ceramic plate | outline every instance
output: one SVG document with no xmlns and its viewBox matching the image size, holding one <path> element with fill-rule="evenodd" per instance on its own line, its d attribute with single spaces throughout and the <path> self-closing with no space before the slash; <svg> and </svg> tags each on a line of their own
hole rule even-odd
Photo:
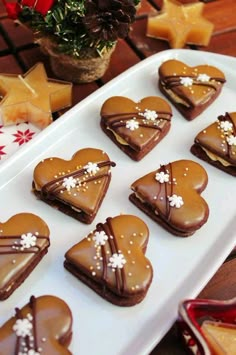
<svg viewBox="0 0 236 355">
<path fill-rule="evenodd" d="M 20 212 L 31 212 L 37 214 L 47 222 L 51 231 L 51 245 L 48 253 L 27 279 L 12 295 L 9 299 L 1 303 L 0 324 L 4 323 L 14 312 L 15 306 L 20 307 L 27 303 L 31 295 L 51 294 L 63 298 L 71 308 L 74 317 L 73 338 L 70 349 L 74 355 L 114 355 L 147 354 L 158 343 L 174 322 L 177 316 L 179 302 L 186 298 L 194 298 L 211 278 L 235 245 L 236 218 L 235 211 L 236 179 L 199 160 L 190 153 L 190 148 L 197 133 L 216 119 L 218 115 L 236 111 L 236 59 L 220 55 L 188 50 L 168 50 L 157 54 L 139 63 L 95 92 L 70 110 L 7 160 L 1 164 L 0 175 L 0 196 L 1 200 L 0 219 L 3 223 L 13 215 Z M 172 58 L 181 60 L 192 66 L 205 63 L 219 67 L 225 74 L 227 81 L 219 97 L 206 111 L 193 121 L 187 121 L 173 108 L 173 122 L 169 134 L 140 162 L 133 161 L 118 149 L 100 129 L 100 107 L 107 98 L 114 95 L 123 95 L 135 100 L 152 95 L 162 96 L 158 90 L 157 79 L 158 67 L 162 62 Z M 138 215 L 147 223 L 150 231 L 150 239 L 146 254 L 152 263 L 154 270 L 154 278 L 146 297 L 141 304 L 128 308 L 121 308 L 108 303 L 66 271 L 63 266 L 65 252 L 89 233 L 98 222 L 104 222 L 108 216 L 115 216 L 121 213 Z M 130 184 L 141 176 L 156 169 L 162 164 L 179 159 L 191 159 L 200 163 L 208 171 L 209 183 L 202 195 L 210 206 L 210 214 L 208 222 L 190 238 L 178 238 L 165 231 L 129 202 Z M 35 198 L 31 191 L 32 176 L 35 165 L 43 158 L 54 156 L 69 159 L 78 150 L 86 147 L 103 148 L 117 165 L 113 170 L 112 180 L 107 194 L 94 222 L 90 225 L 85 225 L 57 211 Z"/>
</svg>

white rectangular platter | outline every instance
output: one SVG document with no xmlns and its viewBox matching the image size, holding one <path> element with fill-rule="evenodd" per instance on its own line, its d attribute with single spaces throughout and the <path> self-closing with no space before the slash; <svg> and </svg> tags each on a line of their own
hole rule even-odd
<svg viewBox="0 0 236 355">
<path fill-rule="evenodd" d="M 51 231 L 51 245 L 48 253 L 27 279 L 12 295 L 9 299 L 1 303 L 0 324 L 4 323 L 14 312 L 15 306 L 20 307 L 27 303 L 31 294 L 36 296 L 51 294 L 63 298 L 69 305 L 73 313 L 73 337 L 70 349 L 74 355 L 115 355 L 148 354 L 170 328 L 177 316 L 178 305 L 183 299 L 195 297 L 213 275 L 235 245 L 236 237 L 236 211 L 235 207 L 236 189 L 236 179 L 199 160 L 190 153 L 190 148 L 197 133 L 216 119 L 218 115 L 236 111 L 236 59 L 220 55 L 188 50 L 168 50 L 155 55 L 141 62 L 116 78 L 75 106 L 6 161 L 0 165 L 0 197 L 1 201 L 0 216 L 1 222 L 5 222 L 13 215 L 20 212 L 31 212 L 37 214 L 47 222 Z M 175 58 L 193 66 L 204 63 L 217 66 L 225 73 L 227 81 L 218 99 L 203 113 L 193 121 L 186 121 L 173 107 L 173 121 L 169 134 L 140 162 L 133 161 L 118 149 L 100 129 L 100 109 L 103 102 L 112 95 L 126 96 L 136 101 L 144 97 L 153 95 L 162 96 L 158 89 L 158 68 L 162 61 Z M 150 231 L 150 238 L 146 254 L 152 263 L 154 270 L 154 277 L 146 298 L 138 305 L 129 308 L 114 306 L 101 298 L 64 269 L 63 264 L 65 252 L 89 233 L 100 222 L 105 222 L 106 218 L 117 215 L 121 213 L 138 215 L 147 223 Z M 179 159 L 190 159 L 199 162 L 208 171 L 209 183 L 202 195 L 210 206 L 210 214 L 208 222 L 190 238 L 177 238 L 165 231 L 135 207 L 128 199 L 131 183 L 141 176 L 158 168 L 162 164 Z M 37 163 L 44 158 L 55 156 L 68 160 L 78 150 L 87 147 L 102 148 L 117 165 L 112 171 L 112 180 L 107 194 L 94 222 L 90 225 L 85 225 L 55 210 L 41 201 L 37 200 L 31 191 L 31 187 L 33 170 Z"/>
</svg>

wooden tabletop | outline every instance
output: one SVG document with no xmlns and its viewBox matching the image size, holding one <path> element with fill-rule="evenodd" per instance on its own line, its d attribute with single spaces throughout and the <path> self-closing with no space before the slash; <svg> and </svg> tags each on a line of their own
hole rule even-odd
<svg viewBox="0 0 236 355">
<path fill-rule="evenodd" d="M 162 6 L 162 0 L 142 0 L 141 5 L 138 11 L 136 20 L 132 27 L 129 37 L 125 40 L 119 40 L 117 47 L 112 57 L 110 65 L 102 79 L 88 84 L 73 85 L 73 106 L 100 87 L 124 71 L 145 58 L 159 52 L 170 48 L 168 42 L 147 37 L 146 32 L 147 16 L 158 12 Z M 12 20 L 8 19 L 3 5 L 0 5 L 0 72 L 4 73 L 24 73 L 37 62 L 42 61 L 45 65 L 49 77 L 54 77 L 49 64 L 48 58 L 41 52 L 39 47 L 34 43 L 34 39 L 30 30 L 20 26 L 16 26 Z M 210 1 L 205 0 L 204 17 L 214 24 L 214 31 L 208 47 L 186 46 L 185 48 L 228 55 L 236 57 L 236 0 L 216 0 Z M 213 277 L 198 296 L 199 298 L 212 299 L 229 299 L 236 296 L 236 249 L 229 256 Z M 177 326 L 173 325 L 169 332 L 153 351 L 151 355 L 164 354 L 185 354 L 186 352 L 181 343 L 177 333 Z M 187 0 L 182 0 L 182 4 L 192 2 Z"/>
</svg>

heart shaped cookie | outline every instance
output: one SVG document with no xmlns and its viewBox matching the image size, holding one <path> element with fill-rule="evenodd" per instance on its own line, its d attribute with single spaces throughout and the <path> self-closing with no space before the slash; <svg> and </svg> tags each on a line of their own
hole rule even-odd
<svg viewBox="0 0 236 355">
<path fill-rule="evenodd" d="M 199 132 L 194 141 L 194 144 L 191 148 L 191 152 L 198 157 L 203 160 L 223 171 L 231 175 L 236 176 L 236 112 L 231 113 L 227 113 L 224 115 L 219 116 L 217 120 L 206 128 Z"/>
<path fill-rule="evenodd" d="M 39 216 L 29 213 L 20 213 L 13 216 L 5 223 L 0 223 L 0 300 L 3 300 L 9 297 L 17 287 L 19 287 L 26 278 L 33 270 L 47 252 L 50 244 L 49 237 L 49 229 L 46 223 Z"/>
<path fill-rule="evenodd" d="M 174 60 L 168 60 L 160 65 L 158 72 L 159 74 L 159 87 L 162 93 L 170 100 L 186 119 L 191 120 L 198 116 L 201 113 L 217 98 L 221 91 L 222 87 L 226 80 L 223 72 L 219 69 L 213 66 L 207 65 L 200 65 L 191 67 L 180 61 L 172 59 Z"/>
<path fill-rule="evenodd" d="M 54 355 L 58 354 L 65 355 L 73 354 L 68 349 L 72 335 L 72 314 L 67 304 L 61 299 L 55 296 L 45 295 L 37 298 L 33 296 L 30 299 L 29 303 L 21 309 L 17 308 L 15 310 L 15 316 L 9 319 L 0 329 L 0 347 L 2 355 L 19 354 L 30 354 L 34 355 L 43 354 Z"/>
<path fill-rule="evenodd" d="M 110 182 L 111 176 L 111 166 L 115 166 L 115 163 L 111 162 L 107 154 L 103 151 L 99 149 L 89 148 L 85 148 L 76 152 L 70 160 L 65 160 L 56 157 L 48 158 L 42 161 L 35 167 L 33 177 L 33 191 L 37 197 L 52 206 L 84 223 L 90 224 L 95 217 L 104 198 Z"/>
<path fill-rule="evenodd" d="M 149 235 L 149 231 L 147 225 L 138 217 L 131 215 L 120 215 L 112 218 L 107 218 L 106 222 L 97 224 L 96 229 L 80 242 L 66 252 L 64 266 L 73 274 L 105 299 L 116 305 L 123 306 L 132 306 L 142 301 L 147 292 L 152 280 L 153 271 L 151 263 L 144 255 L 147 246 Z"/>
<path fill-rule="evenodd" d="M 142 177 L 134 182 L 130 188 L 134 191 L 129 197 L 132 202 L 159 224 L 173 234 L 179 236 L 185 237 L 191 235 L 205 223 L 207 222 L 209 211 L 207 203 L 200 195 L 207 185 L 208 181 L 208 177 L 204 168 L 197 163 L 190 160 L 179 160 L 162 166 L 158 169 Z"/>
<path fill-rule="evenodd" d="M 119 96 L 115 96 L 106 100 L 102 106 L 100 114 L 101 114 L 101 128 L 110 139 L 124 152 L 133 159 L 137 161 L 141 159 L 153 149 L 169 131 L 171 124 L 172 111 L 170 105 L 163 99 L 156 96 L 152 96 L 144 98 L 137 103 L 126 97 Z"/>
</svg>

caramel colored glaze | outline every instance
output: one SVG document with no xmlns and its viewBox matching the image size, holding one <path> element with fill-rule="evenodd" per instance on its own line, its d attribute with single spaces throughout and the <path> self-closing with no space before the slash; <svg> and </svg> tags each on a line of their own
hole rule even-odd
<svg viewBox="0 0 236 355">
<path fill-rule="evenodd" d="M 162 85 L 165 90 L 170 90 L 173 94 L 187 102 L 186 104 L 194 107 L 202 104 L 210 100 L 215 95 L 217 91 L 221 90 L 222 86 L 225 81 L 225 77 L 223 73 L 217 68 L 212 66 L 206 65 L 199 65 L 194 67 L 190 67 L 186 64 L 177 60 L 172 59 L 165 62 L 159 67 L 159 74 L 160 80 Z M 189 86 L 185 86 L 180 83 L 180 78 L 184 77 L 189 77 L 193 79 L 193 85 Z M 196 77 L 200 74 L 205 74 L 210 77 L 209 81 L 198 81 Z"/>
<path fill-rule="evenodd" d="M 219 116 L 217 121 L 213 123 L 203 130 L 196 136 L 195 141 L 198 144 L 202 147 L 206 149 L 217 157 L 221 158 L 230 164 L 236 166 L 236 144 L 230 145 L 228 141 L 229 137 L 233 136 L 234 138 L 236 135 L 236 112 L 231 113 L 227 113 L 223 116 Z M 231 124 L 232 128 L 228 130 L 221 128 L 222 123 L 224 124 L 225 121 Z"/>
<path fill-rule="evenodd" d="M 153 210 L 153 212 L 157 214 L 175 230 L 186 232 L 194 231 L 202 226 L 208 220 L 209 211 L 207 203 L 200 195 L 200 194 L 205 188 L 208 182 L 208 177 L 206 172 L 200 164 L 190 160 L 179 160 L 160 167 L 159 169 L 148 174 L 135 181 L 132 185 L 131 188 L 144 204 L 150 205 Z M 179 208 L 171 207 L 168 197 L 174 195 L 174 194 L 182 197 L 184 204 Z M 155 175 L 159 172 L 169 173 L 169 182 L 161 183 L 155 179 Z"/>
<path fill-rule="evenodd" d="M 16 315 L 8 320 L 0 329 L 0 354 L 5 355 L 17 354 L 23 337 L 18 337 L 13 329 L 13 328 L 18 318 L 27 318 L 28 314 L 32 315 L 33 337 L 34 350 L 36 351 L 41 348 L 40 354 L 55 355 L 68 355 L 72 353 L 67 348 L 70 342 L 72 334 L 72 314 L 67 304 L 61 299 L 54 296 L 47 295 L 36 298 L 32 297 L 29 303 L 20 310 L 16 310 Z"/>
<path fill-rule="evenodd" d="M 47 199 L 56 199 L 68 205 L 77 210 L 81 210 L 90 215 L 97 212 L 101 198 L 103 198 L 105 192 L 110 181 L 111 174 L 110 171 L 115 164 L 111 162 L 107 154 L 100 149 L 86 148 L 78 151 L 74 154 L 71 160 L 64 160 L 56 157 L 48 158 L 39 163 L 35 168 L 33 178 L 36 190 L 47 196 Z M 64 177 L 78 178 L 82 184 L 77 183 L 76 186 L 68 191 L 62 186 Z M 84 168 L 89 162 L 98 164 L 100 167 L 99 171 L 93 175 L 87 174 Z"/>
<path fill-rule="evenodd" d="M 121 296 L 129 297 L 141 293 L 146 292 L 151 282 L 153 272 L 151 263 L 144 255 L 146 249 L 149 236 L 149 231 L 147 225 L 138 217 L 131 215 L 120 215 L 112 218 L 108 218 L 104 224 L 101 223 L 97 225 L 96 229 L 80 242 L 72 247 L 65 255 L 66 260 L 76 268 L 86 274 L 88 278 L 92 279 L 98 283 L 109 289 L 114 293 Z M 110 258 L 114 253 L 122 254 L 126 262 L 122 268 L 112 268 L 110 264 Z M 96 246 L 94 236 L 96 231 L 104 231 L 108 237 L 104 244 Z"/>
<path fill-rule="evenodd" d="M 34 261 L 38 259 L 39 254 L 44 253 L 50 244 L 49 237 L 50 232 L 46 223 L 39 217 L 30 213 L 20 213 L 13 216 L 5 223 L 0 223 L 0 298 L 6 291 L 6 289 L 13 287 L 13 286 L 21 276 L 27 273 Z M 36 245 L 29 248 L 24 248 L 24 250 L 19 249 L 20 245 L 21 235 L 26 234 L 31 233 L 37 237 Z M 18 250 L 14 248 L 18 246 Z"/>
<path fill-rule="evenodd" d="M 106 125 L 106 127 L 116 134 L 118 139 L 120 138 L 133 149 L 137 151 L 140 151 L 150 144 L 151 141 L 159 139 L 160 136 L 163 130 L 166 130 L 166 126 L 170 126 L 171 122 L 172 111 L 170 105 L 163 99 L 156 96 L 152 96 L 144 98 L 137 103 L 127 97 L 115 96 L 106 100 L 102 106 L 101 111 L 102 122 Z M 139 125 L 138 129 L 132 130 L 126 127 L 126 122 L 133 119 L 135 119 Z M 158 117 L 153 120 L 147 119 L 142 115 L 145 114 L 145 110 L 155 111 Z"/>
</svg>

